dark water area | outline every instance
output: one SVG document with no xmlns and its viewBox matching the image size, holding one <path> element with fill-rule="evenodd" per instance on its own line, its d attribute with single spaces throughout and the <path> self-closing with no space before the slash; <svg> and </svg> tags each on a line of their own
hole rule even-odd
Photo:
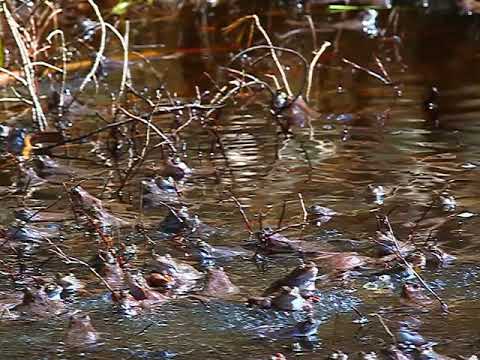
<svg viewBox="0 0 480 360">
<path fill-rule="evenodd" d="M 115 244 L 136 245 L 137 255 L 131 266 L 145 270 L 153 247 L 158 254 L 171 253 L 205 271 L 158 226 L 169 210 L 164 207 L 142 208 L 142 182 L 152 176 L 166 157 L 161 148 L 154 149 L 118 194 L 120 173 L 129 167 L 129 143 L 118 131 L 104 132 L 83 141 L 52 149 L 51 156 L 57 163 L 51 177 L 46 170 L 38 175 L 47 182 L 31 187 L 27 194 L 16 192 L 20 182 L 16 163 L 5 149 L 0 170 L 0 223 L 4 229 L 0 263 L 0 299 L 19 291 L 35 277 L 72 272 L 86 284 L 86 292 L 65 297 L 66 310 L 88 312 L 101 338 L 97 346 L 78 349 L 64 344 L 68 314 L 39 319 L 3 317 L 0 323 L 1 359 L 166 359 L 169 351 L 178 359 L 266 359 L 278 352 L 288 358 L 325 359 L 338 350 L 358 359 L 361 353 L 377 352 L 378 358 L 391 358 L 380 352 L 393 341 L 374 313 L 395 333 L 405 324 L 434 344 L 436 353 L 463 360 L 480 352 L 480 264 L 479 222 L 480 112 L 480 17 L 466 14 L 453 5 L 423 7 L 404 4 L 390 8 L 359 9 L 336 12 L 313 0 L 308 7 L 267 1 L 225 1 L 210 7 L 185 6 L 175 14 L 162 7 L 144 8 L 130 14 L 131 85 L 145 96 L 155 99 L 157 88 L 161 100 L 168 102 L 168 96 L 185 102 L 208 90 L 210 95 L 233 78 L 228 76 L 225 67 L 238 69 L 263 52 L 249 54 L 242 60 L 229 65 L 232 56 L 246 47 L 248 25 L 239 44 L 238 31 L 226 34 L 222 29 L 244 15 L 257 13 L 274 44 L 300 52 L 309 62 L 325 40 L 332 43 L 315 69 L 309 105 L 316 113 L 309 124 L 291 127 L 292 134 L 285 136 L 270 113 L 271 93 L 247 89 L 214 115 L 223 151 L 207 127 L 196 119 L 180 133 L 176 144 L 180 156 L 194 172 L 181 185 L 181 202 L 211 230 L 197 236 L 213 245 L 244 249 L 250 237 L 231 193 L 239 200 L 256 230 L 259 223 L 275 228 L 286 203 L 283 225 L 302 223 L 303 213 L 298 194 L 303 196 L 306 207 L 321 205 L 337 212 L 327 223 L 287 229 L 284 236 L 304 240 L 329 252 L 353 252 L 372 257 L 378 214 L 387 214 L 397 238 L 419 246 L 430 240 L 457 258 L 449 264 L 416 269 L 424 280 L 450 309 L 444 313 L 435 301 L 430 309 L 405 307 L 399 300 L 405 273 L 391 272 L 391 288 L 374 291 L 366 287 L 377 280 L 382 271 L 358 271 L 347 280 L 319 283 L 314 315 L 321 323 L 317 335 L 309 339 L 263 335 L 262 329 L 283 330 L 306 318 L 307 313 L 248 308 L 246 298 L 257 295 L 302 262 L 298 254 L 267 256 L 261 264 L 249 255 L 218 261 L 241 291 L 234 299 L 206 302 L 182 296 L 138 315 L 123 315 L 114 310 L 107 289 L 83 265 L 63 263 L 43 239 L 44 235 L 69 255 L 90 262 L 101 242 L 97 233 L 78 223 L 64 190 L 77 184 L 102 200 L 109 212 L 129 223 L 109 230 Z M 117 91 L 122 75 L 122 50 L 114 37 L 109 35 L 104 76 L 98 78 L 98 90 L 91 84 L 66 115 L 69 136 L 76 137 L 106 125 L 95 113 L 111 121 L 111 94 Z M 294 55 L 279 56 L 295 94 L 302 85 L 305 69 Z M 5 104 L 0 113 L 4 125 L 29 128 L 31 114 Z M 30 226 L 44 232 L 39 242 L 24 241 L 17 251 L 8 235 L 13 225 L 27 230 Z M 14 212 L 20 208 L 45 209 L 57 219 L 28 224 L 15 220 Z M 187 111 L 177 116 L 168 113 L 154 116 L 154 124 L 168 134 L 188 117 Z M 278 74 L 270 59 L 247 68 L 250 73 L 272 84 L 268 74 Z M 77 89 L 89 67 L 70 72 L 66 88 Z M 124 107 L 138 114 L 147 106 L 131 95 Z M 343 58 L 390 80 L 388 85 L 362 70 L 354 70 Z M 23 160 L 28 168 L 40 157 L 34 154 Z M 141 221 L 147 230 L 148 239 L 134 226 Z M 132 135 L 143 141 L 144 127 Z M 50 85 L 46 79 L 40 85 L 46 93 Z M 133 51 L 144 54 L 146 61 L 134 56 Z M 315 38 L 306 16 L 311 15 Z M 263 43 L 257 31 L 254 40 Z M 369 322 L 358 321 L 365 314 Z"/>
</svg>

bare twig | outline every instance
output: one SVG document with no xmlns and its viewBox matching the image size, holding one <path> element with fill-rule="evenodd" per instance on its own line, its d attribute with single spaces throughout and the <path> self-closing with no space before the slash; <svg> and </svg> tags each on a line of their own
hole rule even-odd
<svg viewBox="0 0 480 360">
<path fill-rule="evenodd" d="M 395 236 L 389 220 L 388 217 L 385 217 L 384 220 L 389 232 L 393 235 L 392 238 L 395 248 L 394 250 L 396 255 L 413 275 L 414 275 L 426 290 L 439 302 L 441 306 L 444 311 L 448 311 L 448 306 L 435 292 L 425 281 L 405 258 L 401 253 L 401 249 Z"/>
<path fill-rule="evenodd" d="M 283 232 L 287 230 L 298 228 L 302 228 L 309 224 L 308 222 L 301 222 L 303 223 L 298 223 L 286 225 L 280 228 L 274 230 L 273 233 L 279 233 Z"/>
<path fill-rule="evenodd" d="M 237 206 L 246 226 L 248 230 L 250 235 L 251 235 L 255 232 L 254 231 L 248 218 L 241 204 L 237 198 L 233 195 L 231 195 L 231 198 Z"/>
<path fill-rule="evenodd" d="M 87 0 L 90 5 L 93 9 L 99 21 L 101 34 L 99 48 L 96 55 L 95 60 L 90 70 L 87 75 L 84 79 L 79 88 L 80 93 L 90 81 L 94 77 L 99 66 L 102 60 L 106 45 L 106 25 L 99 8 L 93 0 Z"/>
<path fill-rule="evenodd" d="M 317 36 L 314 23 L 311 15 L 306 15 L 307 20 L 311 31 L 312 36 L 313 48 L 315 50 L 317 50 Z"/>
<path fill-rule="evenodd" d="M 415 220 L 414 225 L 411 229 L 408 235 L 407 240 L 413 243 L 415 243 L 414 238 L 416 232 L 421 223 L 426 217 L 428 213 L 432 210 L 435 203 L 435 199 L 430 202 L 430 203 L 425 209 L 417 220 Z"/>
<path fill-rule="evenodd" d="M 61 146 L 71 143 L 82 141 L 92 136 L 107 130 L 127 124 L 132 122 L 136 120 L 135 119 L 129 118 L 129 119 L 112 123 L 109 124 L 101 128 L 99 128 L 88 133 L 77 137 L 65 140 L 56 144 L 55 144 L 42 148 L 42 151 L 48 151 L 58 147 Z M 97 116 L 101 116 L 98 113 Z"/>
<path fill-rule="evenodd" d="M 58 29 L 49 34 L 46 39 L 50 43 L 52 38 L 55 36 L 59 36 L 61 41 L 62 61 L 62 65 L 63 69 L 61 87 L 59 101 L 59 115 L 61 116 L 63 115 L 64 105 L 65 92 L 67 76 L 67 50 L 65 40 L 64 32 Z"/>
<path fill-rule="evenodd" d="M 303 197 L 301 193 L 298 193 L 298 196 L 303 213 L 303 222 L 306 223 L 307 221 L 308 213 L 306 209 Z"/>
<path fill-rule="evenodd" d="M 123 113 L 130 118 L 135 120 L 141 122 L 152 129 L 156 134 L 160 136 L 163 140 L 164 141 L 156 145 L 157 146 L 161 145 L 162 144 L 167 144 L 173 154 L 176 154 L 177 151 L 170 139 L 157 127 L 153 124 L 151 122 L 131 113 L 125 109 L 119 106 L 119 110 Z"/>
<path fill-rule="evenodd" d="M 397 340 L 395 336 L 386 324 L 383 318 L 380 314 L 376 313 L 372 313 L 368 315 L 372 316 L 377 317 L 377 318 L 387 334 L 391 337 L 394 344 L 397 344 Z"/>
<path fill-rule="evenodd" d="M 383 83 L 387 85 L 392 85 L 391 81 L 390 81 L 384 77 L 377 73 L 366 68 L 351 61 L 347 59 L 343 58 L 342 62 L 347 64 L 358 70 L 360 70 L 379 80 Z"/>
<path fill-rule="evenodd" d="M 105 26 L 112 31 L 112 32 L 119 40 L 121 44 L 123 51 L 123 58 L 122 75 L 118 98 L 119 99 L 121 98 L 124 92 L 126 85 L 129 72 L 128 69 L 128 53 L 129 31 L 129 22 L 127 21 L 125 25 L 125 34 L 124 36 L 113 26 L 109 23 L 105 22 Z"/>
<path fill-rule="evenodd" d="M 8 75 L 16 80 L 26 87 L 28 87 L 28 85 L 27 81 L 16 73 L 2 67 L 0 67 L 0 72 L 2 72 Z"/>
<path fill-rule="evenodd" d="M 387 79 L 391 84 L 392 82 L 391 78 L 381 60 L 378 56 L 375 56 L 375 61 L 377 65 L 382 73 L 385 79 Z"/>
<path fill-rule="evenodd" d="M 217 104 L 221 104 L 220 107 L 226 106 L 224 104 L 232 97 L 238 92 L 242 89 L 249 86 L 259 85 L 263 86 L 263 82 L 259 83 L 255 80 L 247 82 L 239 81 L 236 80 L 234 83 L 234 87 L 227 92 L 221 97 L 219 98 L 216 97 L 211 101 L 215 101 Z M 214 107 L 212 108 L 206 112 L 206 117 L 208 118 L 215 110 L 219 108 L 219 107 Z"/>
<path fill-rule="evenodd" d="M 247 20 L 252 19 L 258 29 L 262 34 L 270 48 L 272 58 L 280 74 L 285 88 L 289 96 L 293 96 L 293 93 L 291 89 L 283 67 L 280 62 L 276 53 L 272 42 L 266 31 L 261 24 L 259 18 L 256 14 L 254 15 L 244 16 L 233 23 L 224 29 L 225 31 L 229 31 L 235 28 L 242 23 Z"/>
<path fill-rule="evenodd" d="M 229 72 L 251 80 L 255 81 L 264 86 L 269 90 L 273 97 L 275 94 L 275 92 L 273 88 L 267 83 L 263 81 L 251 74 L 244 72 L 246 71 L 241 71 L 231 68 L 226 67 L 225 70 Z M 275 80 L 275 84 L 278 85 L 278 80 L 272 75 L 266 75 L 273 77 Z M 218 92 L 221 92 L 221 88 L 220 91 Z"/>
<path fill-rule="evenodd" d="M 272 74 L 265 74 L 265 76 L 271 78 L 273 81 L 277 90 L 280 90 L 281 88 L 280 84 L 276 76 Z"/>
<path fill-rule="evenodd" d="M 32 109 L 34 122 L 36 123 L 40 131 L 44 131 L 48 127 L 47 121 L 40 102 L 35 84 L 35 73 L 28 52 L 28 50 L 19 31 L 19 24 L 16 22 L 7 6 L 6 2 L 3 2 L 2 7 L 10 30 L 18 48 L 22 62 L 26 85 L 29 91 L 33 105 Z"/>
<path fill-rule="evenodd" d="M 308 69 L 308 77 L 306 95 L 306 100 L 308 103 L 310 99 L 311 87 L 312 89 L 314 71 L 317 63 L 322 55 L 329 46 L 331 46 L 331 42 L 325 41 L 322 45 L 320 49 L 316 52 L 314 57 L 311 62 Z"/>
<path fill-rule="evenodd" d="M 41 61 L 35 61 L 30 63 L 32 67 L 35 66 L 43 66 L 51 69 L 58 72 L 63 73 L 63 69 L 60 68 L 51 64 Z"/>
<path fill-rule="evenodd" d="M 81 265 L 85 267 L 104 284 L 107 289 L 114 295 L 115 291 L 105 279 L 91 266 L 86 262 L 80 259 L 68 255 L 48 238 L 44 239 L 54 248 L 49 250 L 55 254 L 66 264 L 77 264 Z"/>
<path fill-rule="evenodd" d="M 284 200 L 282 205 L 282 209 L 279 220 L 277 224 L 277 229 L 281 228 L 284 218 L 286 211 L 287 202 L 288 201 Z"/>
</svg>

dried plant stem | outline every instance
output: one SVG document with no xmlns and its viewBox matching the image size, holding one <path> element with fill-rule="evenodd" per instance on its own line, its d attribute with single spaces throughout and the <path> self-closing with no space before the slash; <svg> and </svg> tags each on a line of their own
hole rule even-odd
<svg viewBox="0 0 480 360">
<path fill-rule="evenodd" d="M 380 314 L 376 313 L 372 313 L 368 315 L 372 316 L 377 317 L 380 323 L 384 329 L 387 334 L 391 337 L 394 344 L 397 344 L 397 340 L 395 336 L 386 324 L 383 318 Z"/>
<path fill-rule="evenodd" d="M 285 199 L 283 202 L 282 209 L 279 220 L 277 224 L 277 229 L 281 228 L 285 215 L 286 211 L 287 202 Z"/>
<path fill-rule="evenodd" d="M 280 84 L 276 76 L 272 74 L 267 74 L 264 76 L 271 78 L 273 81 L 275 85 L 276 89 L 276 90 L 280 90 L 281 88 Z"/>
<path fill-rule="evenodd" d="M 409 270 L 419 281 L 422 285 L 431 295 L 435 297 L 435 299 L 439 302 L 441 306 L 444 311 L 448 311 L 448 304 L 443 301 L 424 280 L 405 258 L 401 258 L 402 261 Z M 398 244 L 395 245 L 398 247 Z"/>
<path fill-rule="evenodd" d="M 306 209 L 303 197 L 304 196 L 300 193 L 298 193 L 298 196 L 302 210 L 303 214 L 303 222 L 306 223 L 307 221 L 308 213 Z"/>
<path fill-rule="evenodd" d="M 274 62 L 280 74 L 286 91 L 289 96 L 293 96 L 293 94 L 283 67 L 280 62 L 277 55 L 272 42 L 268 34 L 261 24 L 258 15 L 254 14 L 255 15 L 249 15 L 241 18 L 236 21 L 232 24 L 225 28 L 225 31 L 229 31 L 235 28 L 242 23 L 247 20 L 253 20 L 257 28 L 261 33 L 270 48 L 271 55 Z"/>
<path fill-rule="evenodd" d="M 229 72 L 251 80 L 255 81 L 264 86 L 271 92 L 272 96 L 274 96 L 275 92 L 273 88 L 267 83 L 263 81 L 251 74 L 244 71 L 240 71 L 232 68 L 225 68 L 225 70 Z M 276 80 L 274 80 L 277 87 L 278 82 L 277 78 L 272 75 L 268 75 L 266 76 L 270 76 Z"/>
<path fill-rule="evenodd" d="M 39 29 L 37 38 L 38 37 L 40 39 L 45 31 L 49 28 L 51 22 L 53 22 L 53 26 L 55 29 L 58 28 L 58 15 L 62 13 L 64 11 L 63 10 L 59 8 L 55 8 L 53 4 L 48 1 L 45 1 L 45 5 L 50 9 L 45 9 L 45 13 L 51 12 L 46 19 L 42 22 L 43 24 L 41 28 Z"/>
<path fill-rule="evenodd" d="M 129 60 L 128 59 L 129 40 L 130 32 L 130 21 L 126 20 L 128 21 L 125 21 L 125 31 L 123 39 L 124 39 L 124 60 L 122 72 L 122 78 L 120 88 L 120 92 L 119 97 L 122 95 L 125 89 L 126 83 L 131 81 L 130 76 L 128 65 Z"/>
<path fill-rule="evenodd" d="M 26 87 L 28 87 L 28 84 L 26 80 L 14 72 L 11 71 L 2 67 L 0 67 L 0 72 L 4 73 L 13 78 L 19 82 Z"/>
<path fill-rule="evenodd" d="M 292 49 L 278 46 L 261 45 L 258 45 L 245 49 L 238 53 L 230 60 L 230 64 L 234 63 L 237 60 L 248 53 L 258 50 L 264 50 L 262 49 L 271 50 L 275 50 L 283 52 L 289 53 L 296 56 L 302 63 L 305 69 L 305 72 L 307 72 L 308 66 L 308 62 L 304 56 L 300 53 L 299 52 Z M 303 91 L 303 86 L 301 88 Z"/>
<path fill-rule="evenodd" d="M 391 81 L 390 81 L 384 77 L 377 73 L 366 68 L 351 61 L 347 59 L 343 58 L 342 62 L 347 64 L 358 70 L 360 70 L 379 80 L 383 83 L 387 85 L 392 85 Z"/>
<path fill-rule="evenodd" d="M 435 292 L 425 281 L 405 258 L 401 253 L 401 249 L 394 235 L 393 229 L 388 218 L 389 217 L 385 217 L 385 222 L 388 228 L 388 231 L 393 235 L 392 239 L 395 246 L 395 253 L 396 255 L 413 275 L 414 275 L 426 290 L 439 302 L 441 306 L 444 311 L 448 311 L 448 306 Z"/>
<path fill-rule="evenodd" d="M 310 224 L 307 222 L 303 222 L 301 223 L 289 224 L 274 230 L 273 233 L 279 233 L 283 232 L 287 230 L 298 228 L 302 228 Z"/>
<path fill-rule="evenodd" d="M 48 63 L 41 61 L 34 61 L 36 62 L 31 62 L 31 66 L 43 66 L 51 69 L 58 72 L 63 73 L 63 70 L 60 68 Z"/>
<path fill-rule="evenodd" d="M 101 34 L 100 43 L 98 51 L 96 55 L 95 60 L 89 72 L 83 81 L 79 88 L 80 93 L 85 87 L 95 75 L 98 68 L 102 59 L 105 50 L 106 44 L 106 25 L 102 16 L 99 8 L 93 0 L 87 0 L 90 5 L 93 9 L 99 21 Z"/>
<path fill-rule="evenodd" d="M 119 110 L 124 114 L 130 118 L 135 120 L 141 122 L 152 129 L 156 134 L 160 136 L 163 140 L 163 141 L 155 146 L 159 146 L 165 144 L 169 147 L 173 154 L 176 154 L 177 151 L 170 139 L 157 127 L 153 124 L 151 122 L 131 113 L 125 109 L 119 106 Z"/>
<path fill-rule="evenodd" d="M 306 100 L 308 103 L 310 99 L 311 87 L 312 89 L 314 71 L 317 63 L 322 55 L 329 46 L 331 46 L 331 42 L 325 41 L 322 45 L 321 47 L 316 53 L 309 66 L 308 73 L 308 78 L 306 94 Z"/>
<path fill-rule="evenodd" d="M 219 98 L 215 98 L 216 103 L 221 105 L 218 107 L 214 107 L 207 111 L 206 115 L 207 119 L 213 112 L 219 108 L 224 106 L 225 102 L 233 96 L 243 88 L 250 86 L 257 85 L 264 85 L 264 82 L 259 82 L 255 80 L 247 82 L 239 81 L 234 81 L 236 82 L 236 86 L 229 90 L 223 97 Z"/>
<path fill-rule="evenodd" d="M 387 79 L 391 84 L 392 82 L 391 78 L 381 60 L 378 56 L 374 56 L 375 60 L 376 63 L 383 75 L 385 79 Z"/>
<path fill-rule="evenodd" d="M 243 211 L 243 207 L 237 198 L 233 195 L 232 194 L 231 198 L 237 206 L 246 226 L 248 230 L 250 235 L 252 235 L 254 232 L 250 222 L 244 210 Z"/>
<path fill-rule="evenodd" d="M 289 83 L 282 65 L 281 64 L 279 60 L 275 50 L 273 48 L 269 51 L 271 51 L 272 58 L 274 61 L 280 74 L 285 87 L 286 91 L 289 96 L 293 96 L 293 93 L 290 87 Z M 257 15 L 253 15 L 253 18 L 257 27 L 264 37 L 267 43 L 270 47 L 273 47 L 273 44 L 267 33 L 264 28 L 263 28 Z"/>
<path fill-rule="evenodd" d="M 123 58 L 122 75 L 118 98 L 119 99 L 121 98 L 124 92 L 126 85 L 128 77 L 129 72 L 128 67 L 128 53 L 129 31 L 129 22 L 127 21 L 125 25 L 125 34 L 124 36 L 113 26 L 109 23 L 105 22 L 105 26 L 112 31 L 112 32 L 119 40 L 121 44 L 123 51 Z"/>
<path fill-rule="evenodd" d="M 11 97 L 9 98 L 0 98 L 0 102 L 9 102 L 24 103 L 30 106 L 34 105 L 33 104 L 32 102 L 24 98 L 16 97 Z"/>
<path fill-rule="evenodd" d="M 63 69 L 61 87 L 60 91 L 59 104 L 59 111 L 60 111 L 59 115 L 62 116 L 63 114 L 63 110 L 65 103 L 64 98 L 65 100 L 65 92 L 67 77 L 67 51 L 64 34 L 62 30 L 57 29 L 52 32 L 48 35 L 46 40 L 51 44 L 51 39 L 55 36 L 59 36 L 61 41 L 62 61 L 62 65 Z"/>
<path fill-rule="evenodd" d="M 32 63 L 29 56 L 27 47 L 26 46 L 19 31 L 19 26 L 13 17 L 7 6 L 6 2 L 3 2 L 2 7 L 8 25 L 19 51 L 22 62 L 26 85 L 29 91 L 33 105 L 33 121 L 38 127 L 40 131 L 44 131 L 48 127 L 47 121 L 40 102 L 35 84 L 35 74 Z"/>
<path fill-rule="evenodd" d="M 81 265 L 85 267 L 104 284 L 107 289 L 114 295 L 115 291 L 105 279 L 91 266 L 86 262 L 82 260 L 68 255 L 48 238 L 44 239 L 54 248 L 49 250 L 55 254 L 66 264 L 77 264 Z"/>
<path fill-rule="evenodd" d="M 312 34 L 313 49 L 316 50 L 317 50 L 317 36 L 314 23 L 312 18 L 311 15 L 306 15 L 307 20 Z"/>
</svg>

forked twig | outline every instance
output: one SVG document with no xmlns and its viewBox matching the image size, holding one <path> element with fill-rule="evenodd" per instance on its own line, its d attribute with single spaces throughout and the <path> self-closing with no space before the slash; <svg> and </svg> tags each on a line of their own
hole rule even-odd
<svg viewBox="0 0 480 360">
<path fill-rule="evenodd" d="M 48 127 L 47 121 L 40 102 L 35 84 L 35 74 L 33 66 L 28 53 L 28 50 L 23 40 L 19 30 L 20 25 L 16 22 L 7 6 L 6 2 L 3 2 L 2 7 L 8 25 L 19 51 L 22 62 L 26 85 L 30 94 L 33 105 L 32 109 L 34 122 L 36 123 L 40 131 L 44 131 Z M 13 73 L 10 72 L 11 77 Z M 14 76 L 17 80 L 19 79 Z"/>
<path fill-rule="evenodd" d="M 252 15 L 245 16 L 237 20 L 233 23 L 225 28 L 223 30 L 227 32 L 232 30 L 237 27 L 242 23 L 247 20 L 253 19 L 254 22 L 259 31 L 261 32 L 267 43 L 270 48 L 272 58 L 280 74 L 286 91 L 289 96 L 293 96 L 293 93 L 291 89 L 286 75 L 282 65 L 279 60 L 275 50 L 272 42 L 266 31 L 262 26 L 258 16 L 256 14 Z"/>
<path fill-rule="evenodd" d="M 271 50 L 269 51 L 275 50 L 289 53 L 296 56 L 297 58 L 301 60 L 305 70 L 305 75 L 303 80 L 303 84 L 301 85 L 297 95 L 294 97 L 292 91 L 287 92 L 289 96 L 294 99 L 298 97 L 302 92 L 305 85 L 306 79 L 306 74 L 308 71 L 308 62 L 302 54 L 295 50 L 283 47 L 270 45 L 258 45 L 256 46 L 250 47 L 238 53 L 231 59 L 230 64 L 234 63 L 238 59 L 244 55 L 250 52 L 258 50 Z"/>
<path fill-rule="evenodd" d="M 160 143 L 155 146 L 158 146 L 162 144 L 166 144 L 169 147 L 173 154 L 176 154 L 177 151 L 170 139 L 157 127 L 153 124 L 151 122 L 131 113 L 125 109 L 119 106 L 119 110 L 123 113 L 130 118 L 138 121 L 141 122 L 152 129 L 156 134 L 160 136 L 163 140 L 164 141 Z"/>
</svg>

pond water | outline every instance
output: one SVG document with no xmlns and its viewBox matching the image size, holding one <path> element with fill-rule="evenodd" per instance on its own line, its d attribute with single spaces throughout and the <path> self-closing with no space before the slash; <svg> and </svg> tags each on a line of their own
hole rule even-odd
<svg viewBox="0 0 480 360">
<path fill-rule="evenodd" d="M 0 321 L 0 344 L 4 358 L 47 359 L 166 359 L 169 351 L 179 359 L 265 359 L 279 351 L 289 358 L 323 359 L 338 350 L 357 358 L 360 352 L 381 352 L 392 340 L 375 315 L 361 325 L 358 314 L 378 313 L 392 332 L 408 322 L 428 340 L 437 343 L 435 350 L 443 355 L 461 358 L 480 353 L 479 309 L 480 275 L 479 213 L 480 119 L 480 29 L 478 15 L 463 15 L 455 6 L 402 6 L 334 12 L 318 0 L 305 7 L 268 1 L 238 1 L 205 8 L 184 7 L 176 16 L 164 9 L 145 8 L 131 15 L 129 45 L 132 52 L 130 67 L 133 88 L 154 99 L 157 88 L 164 101 L 170 96 L 184 102 L 196 97 L 196 90 L 213 92 L 231 79 L 224 71 L 233 55 L 245 47 L 248 30 L 238 44 L 240 30 L 227 34 L 221 29 L 245 15 L 257 13 L 274 44 L 296 50 L 309 60 L 324 41 L 333 43 L 316 66 L 309 105 L 316 113 L 311 119 L 311 126 L 292 126 L 290 135 L 283 134 L 270 113 L 271 94 L 258 88 L 244 91 L 215 115 L 216 130 L 224 149 L 216 145 L 215 135 L 196 119 L 180 133 L 176 144 L 179 154 L 194 172 L 181 186 L 182 203 L 212 230 L 200 236 L 212 244 L 242 248 L 250 237 L 232 195 L 238 199 L 256 230 L 259 226 L 260 212 L 262 225 L 275 227 L 286 203 L 283 225 L 302 223 L 301 194 L 307 207 L 316 204 L 333 209 L 337 215 L 322 225 L 288 229 L 283 235 L 312 242 L 330 251 L 355 251 L 363 255 L 372 255 L 378 214 L 387 214 L 398 239 L 406 240 L 412 232 L 416 245 L 432 239 L 457 259 L 447 266 L 418 269 L 423 279 L 449 307 L 449 311 L 403 308 L 399 302 L 402 274 L 392 273 L 393 290 L 374 293 L 363 286 L 377 277 L 370 272 L 357 274 L 347 281 L 321 284 L 314 308 L 315 317 L 321 321 L 317 337 L 307 340 L 261 336 L 260 328 L 284 329 L 307 315 L 248 308 L 244 299 L 258 294 L 301 262 L 299 256 L 270 256 L 260 264 L 248 256 L 218 261 L 242 292 L 233 300 L 215 300 L 205 303 L 182 297 L 134 317 L 116 313 L 104 286 L 83 265 L 63 263 L 44 242 L 15 251 L 3 243 L 0 284 L 3 295 L 20 290 L 35 276 L 52 276 L 70 271 L 87 284 L 87 293 L 66 297 L 67 309 L 87 311 L 102 339 L 97 347 L 78 350 L 63 344 L 68 315 L 38 320 L 23 318 Z M 110 232 L 115 244 L 137 245 L 136 269 L 143 269 L 153 246 L 158 254 L 178 251 L 157 224 L 169 213 L 165 207 L 142 210 L 141 182 L 153 174 L 166 155 L 161 148 L 153 149 L 123 187 L 119 176 L 128 168 L 130 143 L 120 132 L 106 131 L 79 142 L 52 149 L 51 156 L 66 173 L 56 173 L 27 194 L 14 192 L 18 183 L 16 163 L 5 152 L 0 175 L 3 205 L 0 220 L 5 229 L 12 226 L 16 208 L 46 208 L 60 219 L 31 225 L 56 232 L 51 240 L 70 255 L 90 262 L 100 244 L 98 234 L 77 223 L 66 196 L 65 189 L 77 184 L 103 200 L 110 212 L 130 223 Z M 96 114 L 112 121 L 111 96 L 120 85 L 122 51 L 113 37 L 108 42 L 103 77 L 99 77 L 97 90 L 91 84 L 65 116 L 69 135 L 76 138 L 106 124 Z M 294 55 L 281 55 L 280 59 L 295 93 L 301 85 L 305 70 Z M 8 105 L 0 113 L 6 125 L 29 128 L 31 115 Z M 155 125 L 167 133 L 188 117 L 163 113 L 154 118 Z M 272 83 L 267 74 L 277 73 L 269 59 L 248 68 L 250 73 Z M 88 67 L 70 73 L 66 87 L 76 90 L 87 72 Z M 123 106 L 138 115 L 146 108 L 139 97 L 130 96 Z M 390 84 L 342 62 L 344 58 L 387 79 Z M 145 127 L 132 130 L 142 150 Z M 141 221 L 154 245 L 133 226 Z M 34 154 L 23 160 L 29 166 L 40 156 Z M 242 62 L 250 61 L 261 53 L 248 53 Z M 47 94 L 50 84 L 47 78 L 40 85 Z M 306 16 L 311 15 L 315 38 Z M 240 61 L 230 66 L 241 70 Z M 263 40 L 257 31 L 254 40 Z"/>
</svg>

